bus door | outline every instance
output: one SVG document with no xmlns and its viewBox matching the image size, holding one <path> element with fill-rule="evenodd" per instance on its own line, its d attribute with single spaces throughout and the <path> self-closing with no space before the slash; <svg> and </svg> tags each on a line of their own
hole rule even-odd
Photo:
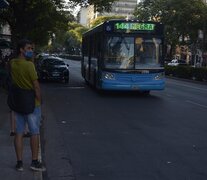
<svg viewBox="0 0 207 180">
<path fill-rule="evenodd" d="M 97 79 L 98 63 L 99 54 L 100 48 L 99 49 L 100 45 L 100 38 L 101 38 L 99 34 L 97 33 L 92 36 L 91 35 L 90 57 L 90 62 L 89 60 L 90 65 L 89 69 L 90 71 L 89 80 L 92 85 L 96 86 Z"/>
<path fill-rule="evenodd" d="M 83 39 L 83 49 L 82 47 L 83 51 L 82 64 L 82 70 L 81 68 L 82 74 L 82 75 L 86 81 L 89 81 L 89 75 L 90 69 L 89 71 L 90 65 L 90 37 L 86 37 L 84 38 Z"/>
</svg>

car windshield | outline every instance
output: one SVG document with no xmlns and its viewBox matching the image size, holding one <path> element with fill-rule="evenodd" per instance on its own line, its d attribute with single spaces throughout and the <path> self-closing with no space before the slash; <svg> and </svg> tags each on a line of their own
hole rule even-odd
<svg viewBox="0 0 207 180">
<path fill-rule="evenodd" d="M 155 68 L 160 66 L 159 61 L 160 57 L 161 45 L 161 40 L 156 38 L 130 37 L 108 37 L 106 45 L 106 50 L 104 56 L 105 61 L 104 62 L 105 68 L 114 69 L 136 69 L 151 68 Z"/>
<path fill-rule="evenodd" d="M 55 61 L 51 64 L 56 65 L 64 65 L 66 64 L 62 61 Z"/>
</svg>

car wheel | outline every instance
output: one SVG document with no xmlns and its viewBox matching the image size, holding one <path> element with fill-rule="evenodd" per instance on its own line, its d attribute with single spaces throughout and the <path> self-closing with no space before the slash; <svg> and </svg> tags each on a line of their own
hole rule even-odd
<svg viewBox="0 0 207 180">
<path fill-rule="evenodd" d="M 65 81 L 65 83 L 69 83 L 69 78 L 66 78 Z"/>
</svg>

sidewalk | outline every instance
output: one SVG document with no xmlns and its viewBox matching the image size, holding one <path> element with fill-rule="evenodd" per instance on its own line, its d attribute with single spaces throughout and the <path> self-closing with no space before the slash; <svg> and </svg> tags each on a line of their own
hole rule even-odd
<svg viewBox="0 0 207 180">
<path fill-rule="evenodd" d="M 31 154 L 29 142 L 29 138 L 24 138 L 24 150 L 23 154 L 24 170 L 25 171 L 21 172 L 16 171 L 15 167 L 16 161 L 16 157 L 14 148 L 13 143 L 13 137 L 9 136 L 10 131 L 9 110 L 9 109 L 6 103 L 7 96 L 5 91 L 0 88 L 0 161 L 1 159 L 0 168 L 0 179 L 9 180 L 42 180 L 42 173 L 40 172 L 34 172 L 29 169 L 31 161 Z"/>
</svg>

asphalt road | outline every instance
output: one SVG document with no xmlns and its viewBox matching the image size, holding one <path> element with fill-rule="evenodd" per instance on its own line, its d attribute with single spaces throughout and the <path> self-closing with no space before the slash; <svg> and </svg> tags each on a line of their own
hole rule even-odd
<svg viewBox="0 0 207 180">
<path fill-rule="evenodd" d="M 43 110 L 45 118 L 43 123 L 42 148 L 43 158 L 47 167 L 47 172 L 42 175 L 45 180 L 155 180 L 207 180 L 207 174 L 207 85 L 203 85 L 182 81 L 167 79 L 166 84 L 166 89 L 163 91 L 151 92 L 151 96 L 143 96 L 138 93 L 107 93 L 101 94 L 86 86 L 80 74 L 80 66 L 79 62 L 73 61 L 68 61 L 70 72 L 70 80 L 69 84 L 56 83 L 56 82 L 42 84 L 43 100 L 44 98 Z"/>
</svg>

